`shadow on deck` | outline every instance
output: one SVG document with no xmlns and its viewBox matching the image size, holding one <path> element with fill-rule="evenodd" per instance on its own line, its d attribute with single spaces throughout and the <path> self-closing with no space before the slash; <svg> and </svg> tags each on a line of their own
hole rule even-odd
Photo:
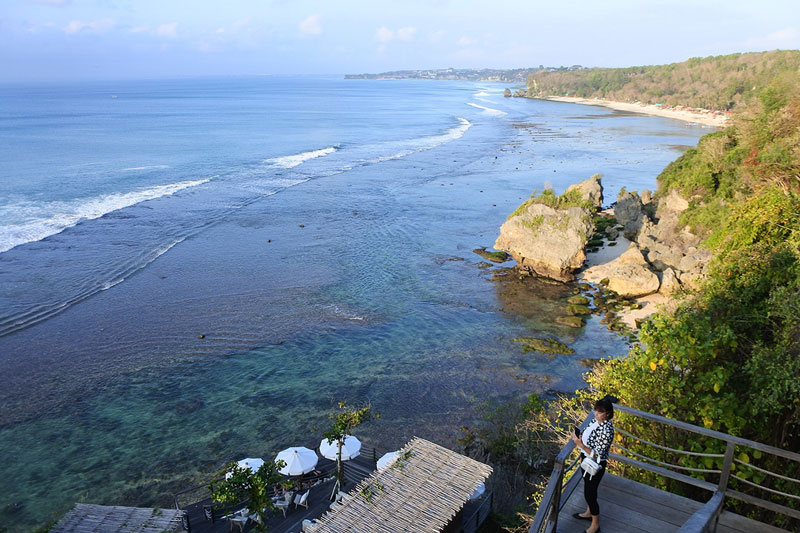
<svg viewBox="0 0 800 533">
<path fill-rule="evenodd" d="M 601 481 L 599 491 L 599 500 L 602 531 L 618 533 L 673 533 L 678 531 L 703 504 L 687 498 L 662 491 L 646 485 L 607 473 Z M 581 482 L 579 483 L 559 513 L 557 533 L 578 533 L 586 530 L 590 522 L 574 518 L 572 514 L 585 512 L 586 506 Z M 786 533 L 785 531 L 726 511 L 722 511 L 716 531 L 720 533 Z"/>
</svg>

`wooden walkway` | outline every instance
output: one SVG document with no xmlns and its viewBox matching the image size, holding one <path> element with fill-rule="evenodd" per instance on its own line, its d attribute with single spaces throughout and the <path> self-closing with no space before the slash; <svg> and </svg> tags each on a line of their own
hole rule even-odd
<svg viewBox="0 0 800 533">
<path fill-rule="evenodd" d="M 599 489 L 599 500 L 602 531 L 608 533 L 674 533 L 701 507 L 701 503 L 623 478 L 606 473 L 601 481 Z M 559 514 L 557 533 L 579 533 L 586 530 L 591 522 L 574 518 L 572 514 L 585 512 L 586 505 L 583 495 L 583 485 L 581 481 L 573 492 Z M 717 533 L 786 533 L 788 532 L 726 511 L 722 511 L 717 529 Z"/>
</svg>

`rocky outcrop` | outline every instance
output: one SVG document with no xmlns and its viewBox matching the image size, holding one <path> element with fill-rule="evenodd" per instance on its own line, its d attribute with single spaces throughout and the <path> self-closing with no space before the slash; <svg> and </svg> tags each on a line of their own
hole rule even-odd
<svg viewBox="0 0 800 533">
<path fill-rule="evenodd" d="M 614 213 L 618 223 L 623 226 L 623 235 L 630 240 L 635 240 L 642 226 L 645 217 L 642 200 L 636 192 L 629 192 L 622 190 L 619 194 L 614 209 Z"/>
<path fill-rule="evenodd" d="M 508 98 L 512 97 L 512 93 L 510 89 L 508 88 L 507 87 L 504 91 L 504 97 Z"/>
<path fill-rule="evenodd" d="M 658 276 L 650 270 L 649 266 L 638 246 L 633 242 L 626 251 L 613 261 L 587 269 L 582 276 L 585 280 L 598 283 L 602 280 L 608 280 L 607 287 L 624 298 L 633 298 L 643 296 L 657 292 L 660 286 L 660 282 Z"/>
<path fill-rule="evenodd" d="M 596 174 L 581 183 L 571 185 L 566 189 L 565 193 L 569 193 L 576 190 L 580 192 L 581 196 L 585 199 L 589 199 L 598 210 L 603 206 L 603 188 L 600 174 Z"/>
<path fill-rule="evenodd" d="M 680 223 L 680 214 L 689 207 L 689 202 L 674 190 L 659 200 L 655 215 L 657 222 L 652 222 L 645 215 L 635 239 L 644 253 L 648 261 L 656 271 L 664 272 L 671 268 L 682 284 L 691 284 L 701 276 L 704 268 L 711 258 L 711 251 L 699 247 L 701 239 Z"/>
<path fill-rule="evenodd" d="M 532 202 L 519 213 L 509 218 L 501 227 L 499 236 L 494 245 L 495 249 L 508 252 L 517 262 L 519 267 L 539 277 L 545 277 L 561 281 L 569 281 L 575 278 L 573 272 L 582 266 L 585 260 L 585 247 L 593 228 L 592 213 L 589 209 L 578 207 L 558 209 L 539 203 Z"/>
</svg>

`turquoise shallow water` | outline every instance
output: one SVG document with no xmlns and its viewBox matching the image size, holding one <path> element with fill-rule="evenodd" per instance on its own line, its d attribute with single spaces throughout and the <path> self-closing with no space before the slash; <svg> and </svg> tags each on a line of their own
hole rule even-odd
<svg viewBox="0 0 800 533">
<path fill-rule="evenodd" d="M 454 447 L 461 426 L 475 423 L 477 405 L 533 392 L 569 392 L 581 386 L 585 359 L 621 356 L 627 346 L 594 319 L 577 332 L 552 322 L 568 290 L 530 283 L 524 287 L 493 282 L 472 249 L 492 244 L 505 217 L 534 190 L 551 185 L 557 190 L 601 171 L 610 199 L 621 188 L 652 188 L 658 171 L 707 130 L 663 119 L 612 113 L 603 109 L 501 97 L 502 87 L 483 84 L 242 79 L 136 83 L 128 86 L 46 87 L 30 92 L 4 88 L 23 112 L 3 110 L 0 133 L 8 163 L 2 179 L 0 219 L 4 239 L 77 213 L 79 223 L 0 253 L 0 452 L 8 458 L 0 484 L 0 523 L 7 527 L 45 521 L 78 501 L 140 505 L 171 505 L 171 493 L 204 478 L 229 459 L 271 455 L 287 445 L 317 445 L 330 410 L 337 401 L 370 402 L 383 417 L 358 429 L 366 443 L 388 451 L 417 435 Z M 548 357 L 522 353 L 511 337 L 553 334 L 577 350 L 573 356 Z M 110 210 L 97 218 L 84 217 L 87 204 Z M 108 195 L 128 195 L 122 203 L 148 197 L 116 209 Z M 166 195 L 157 187 L 201 181 Z M 120 101 L 131 109 L 110 108 Z"/>
</svg>

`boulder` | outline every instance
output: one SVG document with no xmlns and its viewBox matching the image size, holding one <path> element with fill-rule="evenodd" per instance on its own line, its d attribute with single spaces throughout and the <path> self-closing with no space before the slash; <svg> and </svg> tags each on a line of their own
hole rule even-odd
<svg viewBox="0 0 800 533">
<path fill-rule="evenodd" d="M 641 191 L 640 197 L 643 205 L 646 205 L 652 202 L 652 193 L 650 190 L 644 189 L 646 190 Z"/>
<path fill-rule="evenodd" d="M 574 277 L 573 272 L 582 266 L 585 260 L 584 249 L 593 230 L 592 211 L 579 207 L 571 207 L 564 209 L 556 209 L 543 204 L 532 202 L 517 214 L 509 218 L 501 227 L 499 236 L 494 245 L 495 249 L 508 252 L 518 263 L 519 267 L 536 275 L 561 281 L 571 281 Z"/>
<path fill-rule="evenodd" d="M 577 184 L 570 185 L 564 193 L 568 193 L 574 190 L 580 191 L 582 197 L 587 200 L 590 200 L 597 209 L 601 209 L 603 202 L 603 188 L 601 182 L 602 174 L 595 174 L 588 179 Z"/>
<path fill-rule="evenodd" d="M 618 196 L 614 211 L 617 222 L 623 226 L 623 233 L 625 237 L 634 241 L 641 228 L 644 217 L 642 209 L 643 207 L 641 199 L 634 191 L 633 193 L 622 190 Z"/>
<path fill-rule="evenodd" d="M 599 283 L 607 278 L 609 289 L 626 298 L 634 298 L 658 292 L 660 285 L 659 277 L 649 269 L 646 261 L 641 251 L 636 244 L 632 243 L 624 253 L 611 262 L 589 268 L 584 273 L 584 280 Z"/>
<path fill-rule="evenodd" d="M 663 271 L 661 278 L 661 284 L 659 292 L 663 294 L 668 295 L 680 289 L 681 288 L 681 284 L 675 272 L 672 268 L 668 268 Z"/>
<path fill-rule="evenodd" d="M 509 98 L 512 96 L 511 90 L 508 88 L 507 87 L 504 91 L 504 97 Z"/>
</svg>

